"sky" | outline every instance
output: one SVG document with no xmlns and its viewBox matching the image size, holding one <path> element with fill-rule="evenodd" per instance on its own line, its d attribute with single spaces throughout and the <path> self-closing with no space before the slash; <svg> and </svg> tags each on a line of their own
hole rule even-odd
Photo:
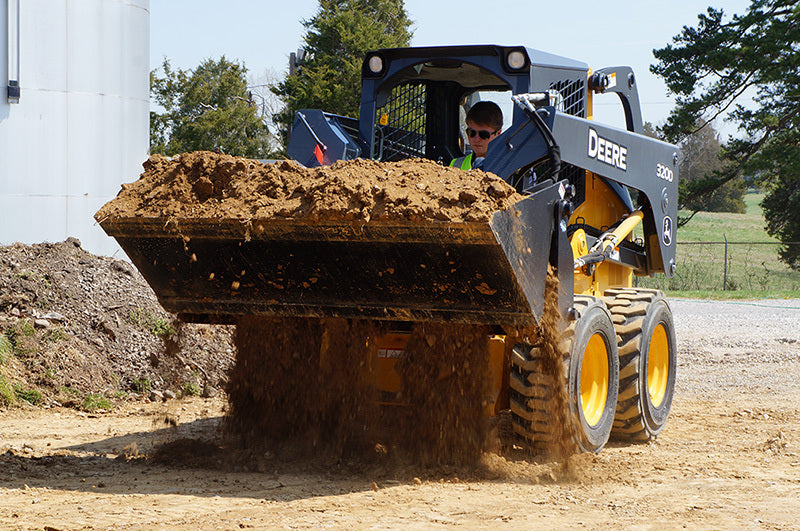
<svg viewBox="0 0 800 531">
<path fill-rule="evenodd" d="M 742 14 L 750 4 L 750 0 L 577 0 L 573 1 L 463 0 L 456 2 L 429 0 L 405 0 L 405 8 L 413 24 L 412 46 L 479 44 L 522 45 L 584 62 L 594 69 L 612 66 L 631 66 L 636 75 L 644 120 L 658 125 L 664 122 L 675 102 L 662 80 L 648 70 L 655 61 L 651 50 L 667 46 L 685 25 L 696 26 L 698 14 L 705 12 L 708 6 L 722 7 L 727 15 Z M 305 30 L 301 21 L 311 18 L 318 9 L 318 0 L 264 1 L 220 0 L 150 0 L 150 69 L 158 68 L 166 56 L 174 67 L 192 69 L 209 57 L 217 60 L 220 56 L 244 62 L 253 80 L 281 79 L 287 70 L 289 54 L 302 46 Z M 621 108 L 615 95 L 595 99 L 595 118 L 611 125 L 625 127 Z"/>
</svg>

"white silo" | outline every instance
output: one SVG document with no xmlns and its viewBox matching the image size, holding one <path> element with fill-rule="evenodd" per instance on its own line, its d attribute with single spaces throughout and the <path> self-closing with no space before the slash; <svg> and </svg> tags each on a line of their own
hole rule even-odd
<svg viewBox="0 0 800 531">
<path fill-rule="evenodd" d="M 0 0 L 0 89 L 0 245 L 62 240 L 69 236 L 79 237 L 85 248 L 99 254 L 114 254 L 118 248 L 94 222 L 92 215 L 102 204 L 115 196 L 121 183 L 133 180 L 141 173 L 141 163 L 147 158 L 149 145 L 149 0 Z"/>
</svg>

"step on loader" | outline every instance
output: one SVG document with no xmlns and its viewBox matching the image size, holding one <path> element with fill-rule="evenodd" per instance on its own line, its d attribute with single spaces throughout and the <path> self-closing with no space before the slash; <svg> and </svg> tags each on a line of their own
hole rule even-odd
<svg viewBox="0 0 800 531">
<path fill-rule="evenodd" d="M 677 147 L 644 135 L 635 77 L 627 66 L 592 70 L 584 63 L 519 46 L 478 45 L 385 49 L 368 52 L 363 62 L 360 113 L 358 120 L 309 109 L 297 112 L 288 148 L 291 157 L 309 168 L 360 157 L 389 162 L 418 157 L 446 164 L 465 153 L 464 114 L 468 106 L 487 97 L 509 102 L 508 125 L 489 145 L 483 169 L 502 178 L 525 197 L 511 209 L 496 212 L 489 222 L 367 222 L 355 230 L 350 222 L 279 219 L 259 221 L 259 231 L 252 231 L 237 220 L 209 219 L 182 220 L 179 235 L 161 218 L 108 218 L 100 224 L 118 242 L 151 285 L 164 308 L 191 322 L 252 322 L 253 316 L 380 321 L 381 334 L 371 351 L 374 382 L 381 403 L 407 405 L 409 383 L 400 376 L 398 368 L 414 330 L 427 323 L 478 326 L 485 330 L 487 397 L 480 405 L 488 416 L 509 416 L 517 438 L 532 448 L 548 448 L 563 433 L 581 451 L 599 451 L 612 436 L 642 441 L 657 436 L 665 426 L 673 397 L 676 368 L 676 338 L 670 306 L 660 291 L 633 287 L 634 276 L 674 275 L 678 186 Z M 593 100 L 611 94 L 618 96 L 625 129 L 604 125 L 593 120 Z M 548 312 L 547 300 L 558 312 Z M 552 407 L 560 395 L 563 405 Z"/>
</svg>

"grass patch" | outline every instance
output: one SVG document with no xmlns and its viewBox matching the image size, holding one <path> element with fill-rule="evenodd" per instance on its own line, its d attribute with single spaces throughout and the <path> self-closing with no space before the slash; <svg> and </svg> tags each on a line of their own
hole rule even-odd
<svg viewBox="0 0 800 531">
<path fill-rule="evenodd" d="M 40 392 L 34 389 L 26 389 L 18 384 L 14 384 L 13 387 L 14 393 L 17 399 L 25 401 L 32 405 L 36 405 L 40 404 L 42 400 L 42 396 Z"/>
<path fill-rule="evenodd" d="M 12 354 L 22 357 L 27 357 L 36 353 L 37 349 L 37 343 L 35 339 L 36 332 L 32 324 L 26 320 L 20 320 L 7 330 L 4 335 L 12 345 Z"/>
<path fill-rule="evenodd" d="M 59 389 L 59 393 L 65 397 L 74 398 L 80 395 L 80 392 L 68 386 L 64 385 L 62 385 Z"/>
<path fill-rule="evenodd" d="M 0 365 L 4 364 L 8 357 L 12 355 L 14 347 L 11 341 L 6 334 L 0 334 Z"/>
<path fill-rule="evenodd" d="M 88 411 L 105 410 L 109 410 L 113 408 L 113 405 L 109 399 L 105 396 L 93 393 L 90 393 L 86 395 L 82 404 L 83 409 Z"/>
<path fill-rule="evenodd" d="M 154 316 L 153 311 L 137 308 L 129 312 L 129 321 L 134 324 L 149 332 L 154 336 L 168 338 L 175 334 L 176 330 L 170 322 L 163 318 Z"/>
<path fill-rule="evenodd" d="M 794 271 L 778 259 L 779 241 L 767 234 L 760 203 L 764 196 L 760 193 L 750 192 L 744 198 L 747 210 L 745 214 L 699 212 L 686 226 L 680 228 L 677 233 L 676 253 L 677 269 L 673 279 L 659 274 L 651 278 L 641 277 L 635 279 L 635 286 L 661 289 L 670 293 L 721 293 L 718 298 L 732 298 L 797 297 L 800 293 L 800 271 Z"/>
<path fill-rule="evenodd" d="M 133 379 L 132 385 L 135 392 L 141 395 L 147 395 L 151 392 L 152 388 L 152 380 L 146 378 Z"/>
<path fill-rule="evenodd" d="M 194 382 L 186 382 L 183 387 L 183 396 L 200 396 L 202 393 L 202 387 Z"/>
<path fill-rule="evenodd" d="M 50 343 L 57 343 L 62 342 L 68 340 L 68 336 L 62 327 L 53 327 L 55 328 L 50 328 L 45 331 L 42 337 L 43 340 Z"/>
<path fill-rule="evenodd" d="M 0 405 L 6 406 L 13 405 L 16 401 L 16 395 L 13 386 L 0 374 Z"/>
</svg>

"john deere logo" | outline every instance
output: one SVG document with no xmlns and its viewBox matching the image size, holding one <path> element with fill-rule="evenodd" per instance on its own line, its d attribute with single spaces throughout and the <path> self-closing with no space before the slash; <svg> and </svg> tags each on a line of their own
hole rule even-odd
<svg viewBox="0 0 800 531">
<path fill-rule="evenodd" d="M 673 223 L 670 217 L 668 216 L 664 218 L 663 227 L 663 235 L 662 237 L 664 245 L 668 246 L 671 245 L 673 238 Z"/>
</svg>

